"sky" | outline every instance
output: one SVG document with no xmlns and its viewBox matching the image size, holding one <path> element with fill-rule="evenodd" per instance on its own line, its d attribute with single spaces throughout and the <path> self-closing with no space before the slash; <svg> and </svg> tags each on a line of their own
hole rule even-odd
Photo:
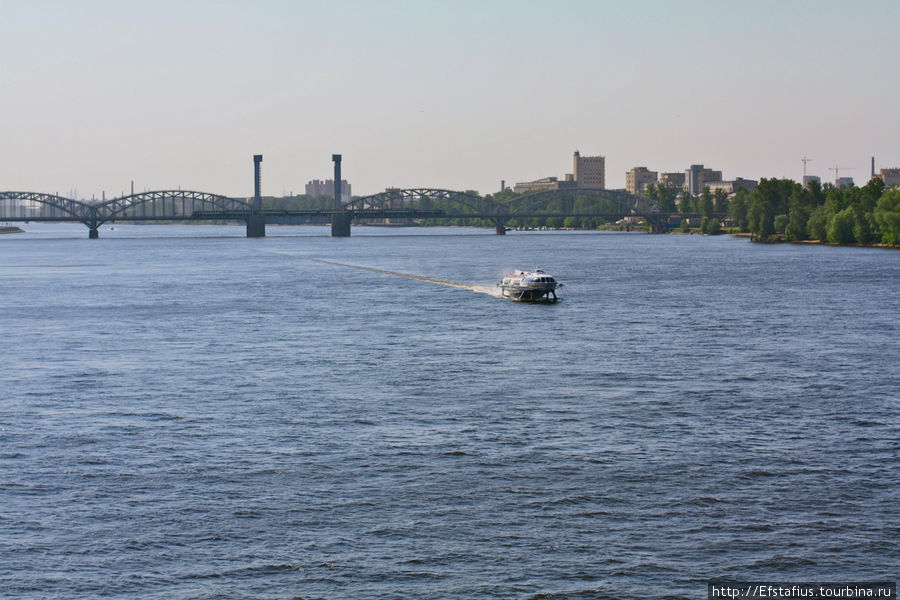
<svg viewBox="0 0 900 600">
<path fill-rule="evenodd" d="M 877 169 L 900 166 L 900 43 L 896 35 L 900 4 L 897 0 L 712 0 L 708 1 L 496 0 L 204 0 L 100 1 L 0 0 L 0 190 L 46 192 L 84 199 L 147 190 L 180 188 L 243 197 L 253 195 L 253 154 L 262 154 L 263 195 L 301 194 L 307 180 L 332 178 L 331 154 L 343 154 L 342 170 L 355 195 L 378 193 L 388 187 L 431 187 L 492 193 L 512 183 L 572 172 L 572 153 L 606 156 L 607 188 L 624 188 L 626 171 L 640 165 L 660 172 L 679 171 L 700 163 L 723 172 L 723 178 L 802 177 L 804 156 L 809 174 L 833 181 L 835 167 L 861 184 L 868 180 L 872 155 Z"/>
</svg>

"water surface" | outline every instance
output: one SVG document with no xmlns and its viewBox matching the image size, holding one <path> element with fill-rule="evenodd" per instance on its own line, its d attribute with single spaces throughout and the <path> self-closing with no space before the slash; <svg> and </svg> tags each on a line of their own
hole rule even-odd
<svg viewBox="0 0 900 600">
<path fill-rule="evenodd" d="M 700 598 L 712 578 L 791 581 L 896 579 L 898 568 L 898 442 L 900 254 L 874 249 L 757 245 L 730 237 L 563 232 L 494 234 L 489 230 L 355 228 L 350 239 L 329 238 L 327 227 L 270 227 L 266 239 L 245 239 L 243 227 L 119 226 L 90 241 L 80 225 L 27 225 L 28 233 L 0 237 L 0 596 L 23 598 Z M 505 270 L 540 266 L 565 283 L 561 302 L 550 306 L 515 303 L 486 294 Z M 464 288 L 342 265 L 467 284 Z"/>
</svg>

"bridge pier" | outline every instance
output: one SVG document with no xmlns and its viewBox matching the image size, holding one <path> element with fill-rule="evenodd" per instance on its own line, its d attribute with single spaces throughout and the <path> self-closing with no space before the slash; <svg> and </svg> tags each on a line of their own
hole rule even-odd
<svg viewBox="0 0 900 600">
<path fill-rule="evenodd" d="M 90 228 L 89 231 L 89 239 L 99 239 L 99 232 L 97 228 Z"/>
<path fill-rule="evenodd" d="M 345 212 L 336 212 L 332 214 L 331 237 L 351 237 L 351 216 Z"/>
<path fill-rule="evenodd" d="M 253 238 L 265 237 L 265 217 L 261 215 L 252 215 L 247 218 L 246 237 Z"/>
<path fill-rule="evenodd" d="M 660 234 L 668 232 L 667 221 L 664 222 L 659 220 L 655 220 L 647 219 L 649 226 L 649 233 L 654 234 Z"/>
</svg>

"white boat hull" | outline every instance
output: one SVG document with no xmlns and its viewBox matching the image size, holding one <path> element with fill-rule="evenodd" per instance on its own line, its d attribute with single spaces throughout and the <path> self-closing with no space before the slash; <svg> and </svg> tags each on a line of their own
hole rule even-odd
<svg viewBox="0 0 900 600">
<path fill-rule="evenodd" d="M 556 286 L 539 288 L 541 287 L 526 288 L 515 286 L 506 286 L 500 285 L 501 293 L 504 297 L 508 297 L 518 301 L 537 302 L 556 302 L 558 299 L 555 292 Z"/>
<path fill-rule="evenodd" d="M 521 271 L 516 271 L 512 274 L 506 276 L 497 284 L 501 291 L 501 295 L 518 301 L 535 302 L 547 302 L 552 303 L 558 301 L 556 291 L 561 285 L 555 279 L 538 268 L 531 272 Z"/>
</svg>

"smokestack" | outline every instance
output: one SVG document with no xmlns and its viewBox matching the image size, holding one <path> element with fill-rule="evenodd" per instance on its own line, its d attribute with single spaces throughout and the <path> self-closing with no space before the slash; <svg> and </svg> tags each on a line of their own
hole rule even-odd
<svg viewBox="0 0 900 600">
<path fill-rule="evenodd" d="M 871 159 L 871 178 L 875 178 L 875 158 L 874 155 Z"/>
</svg>

